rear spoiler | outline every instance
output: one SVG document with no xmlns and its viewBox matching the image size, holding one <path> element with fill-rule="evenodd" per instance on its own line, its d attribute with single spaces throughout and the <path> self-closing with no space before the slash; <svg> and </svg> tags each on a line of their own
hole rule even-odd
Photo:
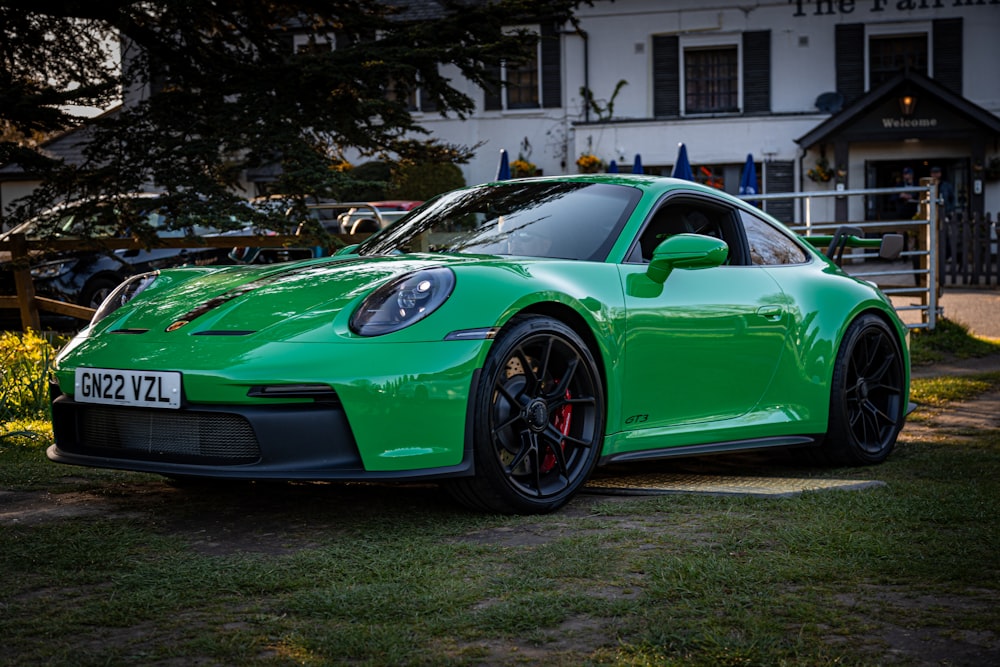
<svg viewBox="0 0 1000 667">
<path fill-rule="evenodd" d="M 813 235 L 800 237 L 818 249 L 825 249 L 825 255 L 840 266 L 845 248 L 878 248 L 880 259 L 894 260 L 898 258 L 903 248 L 904 242 L 903 235 L 898 233 L 891 233 L 885 234 L 879 238 L 864 238 L 864 231 L 857 227 L 843 225 L 837 229 L 834 235 Z"/>
</svg>

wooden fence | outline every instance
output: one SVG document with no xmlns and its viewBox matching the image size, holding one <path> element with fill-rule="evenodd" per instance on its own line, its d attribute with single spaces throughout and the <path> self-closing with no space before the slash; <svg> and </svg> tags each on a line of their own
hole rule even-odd
<svg viewBox="0 0 1000 667">
<path fill-rule="evenodd" d="M 1000 281 L 997 252 L 997 228 L 988 212 L 985 216 L 961 214 L 943 218 L 938 238 L 939 278 L 941 286 L 996 286 Z M 996 221 L 1000 222 L 999 213 Z"/>
<path fill-rule="evenodd" d="M 36 295 L 30 269 L 30 260 L 33 254 L 43 251 L 80 250 L 111 251 L 121 249 L 144 249 L 150 246 L 136 239 L 90 239 L 27 241 L 23 234 L 15 234 L 8 241 L 0 242 L 0 253 L 9 251 L 17 295 L 0 295 L 0 309 L 18 309 L 23 330 L 41 330 L 40 310 L 88 321 L 95 311 L 90 308 L 43 297 Z M 264 235 L 260 236 L 227 236 L 192 238 L 159 238 L 155 244 L 156 248 L 190 248 L 196 246 L 220 248 L 235 247 L 247 247 L 304 249 L 304 237 L 281 235 Z M 345 245 L 360 242 L 370 234 L 343 235 L 334 233 L 333 238 L 339 238 Z"/>
<path fill-rule="evenodd" d="M 1000 284 L 1000 268 L 997 255 L 997 228 L 988 212 L 983 216 L 958 216 L 943 219 L 938 237 L 939 286 L 995 286 Z M 0 309 L 18 309 L 23 329 L 40 330 L 40 310 L 87 320 L 93 315 L 93 309 L 42 297 L 36 295 L 29 267 L 31 254 L 43 250 L 93 250 L 140 249 L 146 247 L 141 241 L 130 239 L 28 241 L 23 235 L 15 235 L 7 242 L 0 242 L 0 252 L 10 251 L 17 295 L 0 295 Z M 243 237 L 221 236 L 195 240 L 183 238 L 164 238 L 157 241 L 156 248 L 190 248 L 194 244 L 210 247 L 254 246 L 268 248 L 303 248 L 303 238 L 295 236 L 257 236 Z M 345 244 L 358 243 L 369 234 L 333 235 Z"/>
</svg>

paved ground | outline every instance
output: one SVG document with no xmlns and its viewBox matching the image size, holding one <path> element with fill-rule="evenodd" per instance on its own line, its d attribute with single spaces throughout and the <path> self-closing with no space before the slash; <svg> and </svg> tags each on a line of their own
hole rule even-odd
<svg viewBox="0 0 1000 667">
<path fill-rule="evenodd" d="M 943 316 L 950 320 L 968 326 L 971 332 L 980 337 L 1000 339 L 1000 290 L 987 288 L 956 288 L 948 287 L 943 291 L 939 302 Z M 906 323 L 919 323 L 921 313 L 917 311 L 902 311 L 900 315 Z M 893 297 L 893 303 L 897 308 L 901 305 L 916 305 L 920 302 L 916 297 Z"/>
<path fill-rule="evenodd" d="M 1000 339 L 1000 287 L 993 285 L 969 286 L 946 284 L 939 299 L 939 310 L 946 319 L 964 324 L 977 336 Z M 888 291 L 901 288 L 905 289 L 914 288 L 916 281 L 911 261 L 882 262 L 870 261 L 863 263 L 853 264 L 847 263 L 842 267 L 849 273 L 875 282 Z M 909 306 L 916 307 L 920 305 L 920 295 L 892 295 L 891 299 L 896 308 Z M 914 324 L 921 322 L 922 310 L 904 310 L 899 313 L 905 323 Z"/>
</svg>

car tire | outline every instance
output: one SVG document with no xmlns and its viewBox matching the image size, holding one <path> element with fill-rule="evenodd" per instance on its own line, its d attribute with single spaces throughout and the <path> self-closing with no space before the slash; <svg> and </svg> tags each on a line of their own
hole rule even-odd
<svg viewBox="0 0 1000 667">
<path fill-rule="evenodd" d="M 845 334 L 836 358 L 832 382 L 828 429 L 822 450 L 823 460 L 832 465 L 868 465 L 882 463 L 891 453 L 904 423 L 906 409 L 904 357 L 897 337 L 888 324 L 875 314 L 865 314 L 854 321 Z"/>
<path fill-rule="evenodd" d="M 604 435 L 605 413 L 604 391 L 596 363 L 587 345 L 574 330 L 558 320 L 541 316 L 518 316 L 499 334 L 481 372 L 473 406 L 472 448 L 475 461 L 475 477 L 453 481 L 449 491 L 461 502 L 476 509 L 508 514 L 535 514 L 553 511 L 568 502 L 588 479 L 599 456 Z"/>
<path fill-rule="evenodd" d="M 124 279 L 117 279 L 107 276 L 98 276 L 89 280 L 84 286 L 80 293 L 79 300 L 79 304 L 87 307 L 97 309 L 103 301 Z"/>
</svg>

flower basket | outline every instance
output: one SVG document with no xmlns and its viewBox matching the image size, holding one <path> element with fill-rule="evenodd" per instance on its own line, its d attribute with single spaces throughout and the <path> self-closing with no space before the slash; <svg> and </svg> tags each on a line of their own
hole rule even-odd
<svg viewBox="0 0 1000 667">
<path fill-rule="evenodd" d="M 521 178 L 535 176 L 537 172 L 537 168 L 535 164 L 520 157 L 511 163 L 511 167 L 512 177 L 517 178 Z"/>
<path fill-rule="evenodd" d="M 806 175 L 814 182 L 821 182 L 825 183 L 830 181 L 834 177 L 835 173 L 825 158 L 820 158 L 812 169 L 808 170 Z"/>
<path fill-rule="evenodd" d="M 583 153 L 576 161 L 577 166 L 580 173 L 598 173 L 604 170 L 605 164 L 602 160 L 595 155 L 588 153 Z"/>
</svg>

